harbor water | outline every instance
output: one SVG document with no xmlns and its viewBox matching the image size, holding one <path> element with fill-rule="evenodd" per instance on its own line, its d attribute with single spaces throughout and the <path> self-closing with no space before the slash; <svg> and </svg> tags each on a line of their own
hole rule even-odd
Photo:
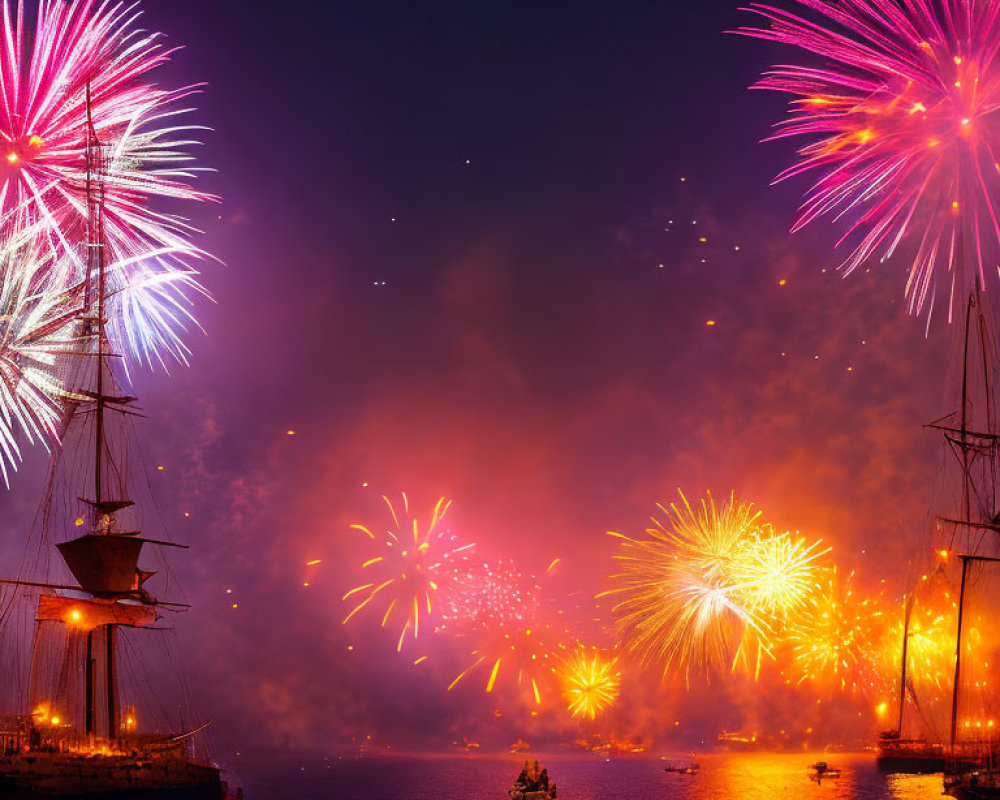
<svg viewBox="0 0 1000 800">
<path fill-rule="evenodd" d="M 547 768 L 562 800 L 803 800 L 930 800 L 942 797 L 942 775 L 885 775 L 878 770 L 873 754 L 745 753 L 698 756 L 699 774 L 691 776 L 664 773 L 664 760 L 651 757 L 622 757 L 609 760 L 596 756 L 537 756 Z M 525 756 L 466 756 L 395 757 L 377 756 L 360 759 L 321 757 L 276 760 L 237 759 L 231 780 L 243 786 L 248 800 L 484 800 L 506 800 L 506 793 L 517 775 Z M 809 765 L 820 759 L 842 769 L 841 778 L 824 780 L 820 785 L 810 779 Z M 679 755 L 677 761 L 688 761 L 687 755 Z"/>
</svg>

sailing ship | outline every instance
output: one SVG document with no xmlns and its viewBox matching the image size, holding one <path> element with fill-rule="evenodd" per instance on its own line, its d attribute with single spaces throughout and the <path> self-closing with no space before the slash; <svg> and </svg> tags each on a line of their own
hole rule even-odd
<svg viewBox="0 0 1000 800">
<path fill-rule="evenodd" d="M 981 800 L 1000 797 L 1000 770 L 994 766 L 995 746 L 991 738 L 969 737 L 959 740 L 959 722 L 962 713 L 969 714 L 962 701 L 963 632 L 967 610 L 971 566 L 981 576 L 984 569 L 1000 567 L 1000 559 L 986 553 L 996 552 L 996 534 L 1000 534 L 1000 440 L 995 417 L 996 412 L 990 377 L 996 354 L 990 333 L 979 287 L 969 297 L 965 319 L 961 406 L 959 413 L 939 420 L 930 426 L 943 432 L 962 470 L 960 516 L 953 518 L 939 516 L 939 523 L 952 529 L 952 544 L 961 566 L 956 632 L 948 756 L 943 779 L 944 794 L 960 798 Z M 970 357 L 973 343 L 978 347 L 980 364 L 976 366 L 982 385 L 982 402 L 978 426 L 971 421 L 970 386 Z M 975 316 L 977 337 L 969 336 Z M 986 683 L 977 682 L 981 692 L 985 691 Z M 970 720 L 966 719 L 963 728 L 970 729 Z"/>
<path fill-rule="evenodd" d="M 997 488 L 1000 475 L 1000 443 L 990 376 L 996 356 L 980 292 L 974 291 L 969 296 L 965 311 L 962 366 L 959 409 L 925 426 L 941 433 L 961 470 L 960 511 L 956 516 L 938 516 L 938 527 L 951 531 L 948 547 L 940 552 L 946 556 L 955 549 L 974 554 L 983 546 L 986 534 L 992 531 L 1000 532 L 1000 520 L 997 516 Z M 943 742 L 940 733 L 932 741 L 923 736 L 904 736 L 904 714 L 909 702 L 919 712 L 925 728 L 930 728 L 922 712 L 910 673 L 909 650 L 912 617 L 917 596 L 915 586 L 905 596 L 896 726 L 879 734 L 876 744 L 878 767 L 884 771 L 896 773 L 934 773 L 950 768 L 959 771 L 977 766 L 978 754 L 964 752 L 962 744 L 955 741 L 954 730 L 950 744 Z M 954 719 L 958 685 L 953 685 L 952 714 Z M 940 564 L 936 575 L 944 575 L 945 564 Z"/>
<path fill-rule="evenodd" d="M 81 352 L 72 354 L 89 384 L 74 389 L 69 421 L 88 425 L 82 439 L 90 453 L 88 498 L 61 498 L 85 510 L 75 523 L 86 532 L 57 542 L 54 549 L 76 582 L 57 583 L 20 576 L 0 581 L 23 600 L 34 600 L 29 703 L 24 713 L 0 718 L 0 798 L 56 797 L 63 798 L 184 798 L 216 800 L 230 796 L 218 767 L 195 758 L 193 743 L 198 730 L 166 735 L 141 734 L 133 706 L 123 707 L 119 693 L 120 634 L 125 630 L 151 628 L 165 609 L 182 610 L 183 604 L 156 600 L 144 585 L 154 573 L 138 566 L 146 548 L 184 547 L 178 543 L 148 538 L 125 524 L 135 503 L 128 494 L 122 468 L 124 457 L 115 452 L 107 430 L 109 415 L 135 415 L 135 398 L 122 393 L 105 326 L 107 290 L 104 238 L 104 180 L 106 155 L 93 126 L 89 84 L 87 88 L 87 236 L 86 283 L 75 329 Z M 61 653 L 47 655 L 61 662 L 54 687 L 46 670 L 46 634 L 54 628 L 60 631 Z M 51 479 L 43 507 L 53 501 Z M 39 700 L 41 693 L 50 693 L 47 701 Z M 1 617 L 9 622 L 8 606 Z"/>
</svg>

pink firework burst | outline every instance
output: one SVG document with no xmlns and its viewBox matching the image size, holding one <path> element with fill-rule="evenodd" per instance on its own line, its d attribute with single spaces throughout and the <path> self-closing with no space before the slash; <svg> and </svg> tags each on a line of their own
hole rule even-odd
<svg viewBox="0 0 1000 800">
<path fill-rule="evenodd" d="M 538 586 L 519 572 L 511 562 L 475 563 L 470 559 L 457 566 L 444 584 L 438 629 L 457 635 L 472 635 L 487 629 L 500 628 L 532 621 L 538 609 Z"/>
<path fill-rule="evenodd" d="M 773 68 L 754 87 L 791 94 L 790 118 L 780 123 L 773 138 L 808 136 L 811 140 L 799 149 L 800 161 L 779 175 L 777 181 L 808 173 L 815 176 L 794 226 L 793 231 L 823 216 L 849 220 L 842 241 L 849 240 L 854 249 L 842 266 L 847 274 L 871 260 L 886 260 L 898 252 L 909 263 L 906 295 L 911 313 L 933 309 L 939 286 L 947 296 L 949 314 L 957 295 L 986 289 L 998 276 L 994 271 L 1000 249 L 1000 229 L 994 197 L 1000 190 L 1000 114 L 1000 3 L 988 0 L 796 0 L 802 14 L 755 2 L 746 9 L 769 20 L 767 28 L 743 27 L 738 33 L 794 46 L 820 58 L 814 65 L 784 65 Z"/>
<path fill-rule="evenodd" d="M 190 295 L 203 292 L 191 263 L 205 254 L 189 241 L 194 229 L 180 216 L 153 209 L 150 201 L 215 199 L 190 186 L 197 169 L 190 165 L 195 127 L 178 121 L 190 110 L 182 105 L 198 88 L 163 89 L 147 81 L 150 72 L 168 61 L 172 52 L 157 35 L 135 27 L 140 14 L 136 4 L 89 0 L 39 0 L 37 7 L 22 1 L 15 6 L 4 0 L 0 54 L 0 234 L 6 240 L 13 232 L 40 225 L 64 286 L 81 282 L 85 273 L 88 89 L 94 133 L 102 146 L 105 164 L 100 179 L 106 204 L 103 222 L 109 269 L 112 340 L 149 364 L 168 355 L 185 362 L 188 351 L 180 336 L 194 322 Z"/>
<path fill-rule="evenodd" d="M 530 707 L 539 707 L 551 687 L 553 666 L 573 640 L 563 614 L 545 595 L 544 587 L 535 576 L 523 574 L 510 562 L 498 562 L 493 564 L 469 565 L 455 573 L 458 580 L 446 595 L 439 631 L 448 632 L 471 645 L 472 649 L 465 665 L 447 687 L 450 692 L 468 676 L 476 675 L 483 683 L 485 694 L 502 693 Z"/>
</svg>

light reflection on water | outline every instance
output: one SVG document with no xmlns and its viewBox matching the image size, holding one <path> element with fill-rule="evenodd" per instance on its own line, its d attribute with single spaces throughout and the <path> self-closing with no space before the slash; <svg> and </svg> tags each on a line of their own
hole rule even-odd
<svg viewBox="0 0 1000 800">
<path fill-rule="evenodd" d="M 909 776 L 890 776 L 889 781 L 891 797 L 903 800 L 919 800 L 932 796 L 940 796 L 942 792 L 942 775 Z"/>
<path fill-rule="evenodd" d="M 540 757 L 559 789 L 560 800 L 801 800 L 938 800 L 942 793 L 941 774 L 916 776 L 884 775 L 877 770 L 873 755 L 771 754 L 708 754 L 697 758 L 702 768 L 696 777 L 663 773 L 663 762 L 654 758 L 623 758 L 606 761 L 596 757 L 557 755 Z M 343 800 L 506 800 L 506 793 L 518 772 L 524 756 L 479 756 L 471 757 L 389 758 L 375 757 L 363 760 L 312 759 L 238 765 L 247 800 L 317 800 L 328 798 Z M 808 766 L 820 758 L 843 770 L 841 778 L 824 780 L 820 786 L 810 780 Z"/>
</svg>

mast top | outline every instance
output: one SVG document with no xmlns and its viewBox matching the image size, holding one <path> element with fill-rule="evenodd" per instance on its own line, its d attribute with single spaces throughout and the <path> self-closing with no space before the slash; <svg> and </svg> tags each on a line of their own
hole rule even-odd
<svg viewBox="0 0 1000 800">
<path fill-rule="evenodd" d="M 111 379 L 108 360 L 111 356 L 106 329 L 106 304 L 107 286 L 104 221 L 106 158 L 104 150 L 93 123 L 93 106 L 90 81 L 86 82 L 86 148 L 87 260 L 84 311 L 97 342 L 95 390 L 81 392 L 94 401 L 95 424 L 94 489 L 93 500 L 85 500 L 93 509 L 93 532 L 99 534 L 110 534 L 114 532 L 114 514 L 134 504 L 130 499 L 107 497 L 104 482 L 104 465 L 107 447 L 105 427 L 105 411 L 110 405 L 115 411 L 135 400 L 132 396 L 105 393 L 106 374 Z"/>
</svg>

